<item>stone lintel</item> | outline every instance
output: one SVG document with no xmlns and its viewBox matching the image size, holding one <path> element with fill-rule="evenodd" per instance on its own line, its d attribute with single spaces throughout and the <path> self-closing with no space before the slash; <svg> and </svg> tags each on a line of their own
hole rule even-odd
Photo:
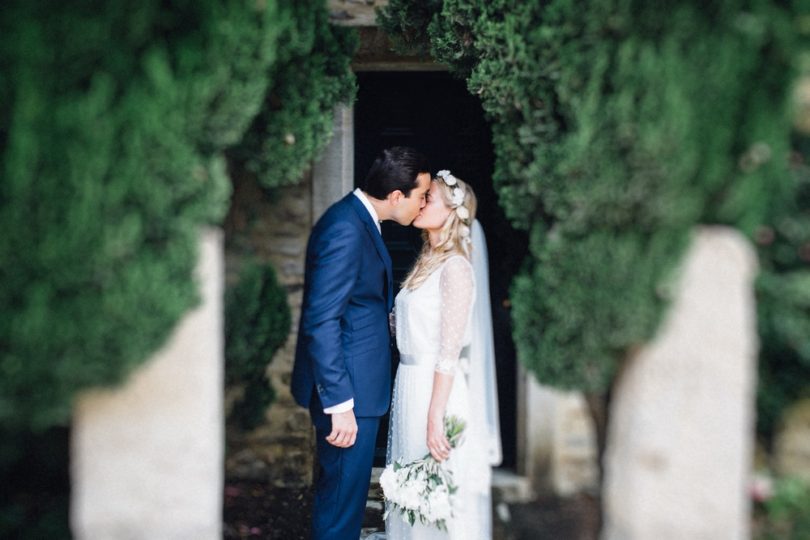
<svg viewBox="0 0 810 540">
<path fill-rule="evenodd" d="M 359 47 L 352 60 L 352 68 L 355 72 L 362 71 L 446 71 L 448 67 L 437 62 L 429 55 L 401 54 L 395 51 L 388 35 L 381 29 L 377 27 L 364 27 L 358 29 L 360 40 Z"/>
<path fill-rule="evenodd" d="M 341 26 L 364 27 L 376 26 L 376 9 L 387 5 L 389 0 L 328 0 L 327 5 L 330 21 L 333 24 Z"/>
</svg>

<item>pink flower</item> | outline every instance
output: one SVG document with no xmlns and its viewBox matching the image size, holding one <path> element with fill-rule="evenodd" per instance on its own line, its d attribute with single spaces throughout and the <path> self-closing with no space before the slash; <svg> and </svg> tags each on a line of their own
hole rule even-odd
<svg viewBox="0 0 810 540">
<path fill-rule="evenodd" d="M 755 502 L 762 503 L 773 497 L 774 493 L 773 481 L 771 477 L 761 474 L 755 474 L 752 478 L 749 487 L 750 495 Z"/>
</svg>

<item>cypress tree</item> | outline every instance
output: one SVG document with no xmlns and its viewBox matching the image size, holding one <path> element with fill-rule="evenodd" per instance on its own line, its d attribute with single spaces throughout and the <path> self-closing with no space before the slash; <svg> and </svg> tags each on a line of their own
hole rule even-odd
<svg viewBox="0 0 810 540">
<path fill-rule="evenodd" d="M 794 339 L 810 313 L 805 301 L 808 269 L 806 258 L 790 268 L 798 274 L 789 278 L 772 259 L 778 251 L 795 260 L 806 235 L 796 226 L 808 209 L 804 184 L 790 159 L 790 131 L 787 98 L 795 67 L 798 33 L 808 12 L 807 3 L 673 0 L 653 3 L 631 0 L 525 2 L 464 0 L 423 3 L 409 0 L 392 0 L 379 19 L 401 50 L 429 52 L 466 80 L 470 91 L 479 96 L 492 128 L 496 161 L 493 179 L 502 206 L 514 225 L 530 232 L 530 254 L 512 289 L 514 336 L 519 358 L 542 384 L 588 392 L 603 444 L 605 399 L 626 352 L 651 339 L 669 302 L 679 262 L 697 223 L 728 224 L 758 241 L 766 275 L 760 285 L 760 325 L 766 340 L 761 363 L 767 366 L 779 361 L 773 351 L 786 348 L 798 355 L 805 340 Z M 769 318 L 782 309 L 781 325 L 770 325 Z M 789 293 L 794 300 L 777 308 Z"/>
<path fill-rule="evenodd" d="M 3 182 L 0 186 L 0 224 L 5 232 L 0 248 L 0 386 L 0 425 L 38 429 L 69 419 L 73 394 L 84 387 L 117 383 L 164 341 L 177 319 L 198 301 L 193 274 L 200 226 L 221 220 L 230 193 L 221 150 L 238 138 L 262 102 L 273 55 L 275 3 L 266 1 L 260 9 L 237 0 L 200 2 L 139 2 L 136 7 L 124 1 L 59 3 L 13 2 L 2 9 L 2 141 Z"/>
</svg>

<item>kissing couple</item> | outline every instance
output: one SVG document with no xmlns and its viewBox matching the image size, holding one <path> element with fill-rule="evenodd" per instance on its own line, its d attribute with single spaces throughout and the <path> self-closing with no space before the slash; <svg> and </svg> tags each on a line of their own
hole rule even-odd
<svg viewBox="0 0 810 540">
<path fill-rule="evenodd" d="M 315 224 L 307 246 L 304 294 L 291 387 L 296 402 L 309 409 L 316 434 L 318 470 L 313 507 L 312 538 L 319 540 L 359 540 L 364 515 L 380 418 L 392 407 L 386 462 L 409 463 L 429 455 L 452 473 L 455 485 L 452 514 L 441 529 L 433 524 L 404 519 L 400 512 L 388 512 L 385 536 L 388 540 L 459 539 L 471 540 L 491 538 L 490 482 L 492 465 L 499 464 L 501 454 L 496 395 L 486 249 L 480 224 L 475 220 L 477 200 L 469 185 L 445 169 L 432 176 L 423 155 L 408 147 L 394 147 L 383 151 L 375 160 L 361 187 L 331 206 Z M 388 219 L 423 230 L 424 246 L 395 299 L 391 259 L 381 235 L 380 222 Z M 449 416 L 463 421 L 463 440 L 452 448 L 444 423 Z M 395 340 L 400 360 L 391 396 L 391 346 Z"/>
</svg>

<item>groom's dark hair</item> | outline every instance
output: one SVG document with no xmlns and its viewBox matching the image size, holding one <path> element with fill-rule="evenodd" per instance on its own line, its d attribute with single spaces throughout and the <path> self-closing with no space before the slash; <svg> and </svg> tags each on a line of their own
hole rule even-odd
<svg viewBox="0 0 810 540">
<path fill-rule="evenodd" d="M 412 189 L 418 186 L 417 176 L 422 173 L 429 173 L 428 162 L 424 155 L 410 147 L 397 146 L 382 151 L 374 161 L 365 179 L 361 189 L 369 195 L 377 199 L 385 199 L 392 191 L 399 190 L 408 198 Z"/>
</svg>

